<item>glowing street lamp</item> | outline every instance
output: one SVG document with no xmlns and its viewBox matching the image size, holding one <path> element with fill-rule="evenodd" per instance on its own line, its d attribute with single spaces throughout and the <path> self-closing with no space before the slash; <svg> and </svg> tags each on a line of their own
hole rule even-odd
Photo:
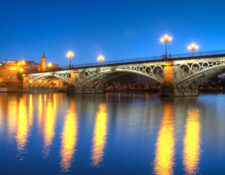
<svg viewBox="0 0 225 175">
<path fill-rule="evenodd" d="M 71 51 L 68 51 L 66 55 L 66 57 L 70 59 L 70 63 L 69 66 L 71 69 L 71 59 L 74 55 L 75 54 Z"/>
<path fill-rule="evenodd" d="M 100 61 L 104 61 L 104 59 L 105 59 L 103 55 L 100 54 L 97 58 L 97 61 L 102 62 Z"/>
<path fill-rule="evenodd" d="M 50 61 L 47 65 L 48 68 L 52 68 L 53 65 Z"/>
<path fill-rule="evenodd" d="M 164 36 L 160 38 L 160 42 L 163 43 L 165 43 L 165 59 L 167 59 L 167 43 L 171 41 L 172 41 L 172 37 L 166 34 Z"/>
<path fill-rule="evenodd" d="M 191 43 L 190 46 L 189 44 L 187 48 L 189 48 L 187 49 L 192 51 L 192 57 L 194 54 L 194 50 L 200 49 L 198 48 L 200 47 L 196 44 L 195 43 Z"/>
</svg>

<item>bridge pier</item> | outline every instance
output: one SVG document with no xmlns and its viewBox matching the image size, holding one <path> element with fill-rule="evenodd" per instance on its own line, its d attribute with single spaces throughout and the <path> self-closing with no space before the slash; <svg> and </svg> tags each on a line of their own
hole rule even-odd
<svg viewBox="0 0 225 175">
<path fill-rule="evenodd" d="M 193 84 L 194 85 L 188 86 L 177 86 L 176 83 L 176 78 L 173 78 L 179 76 L 176 70 L 176 68 L 174 68 L 174 64 L 173 61 L 168 61 L 164 63 L 164 81 L 162 85 L 161 84 L 160 92 L 160 96 L 171 96 L 169 97 L 176 96 L 197 96 L 198 94 L 198 86 Z"/>
</svg>

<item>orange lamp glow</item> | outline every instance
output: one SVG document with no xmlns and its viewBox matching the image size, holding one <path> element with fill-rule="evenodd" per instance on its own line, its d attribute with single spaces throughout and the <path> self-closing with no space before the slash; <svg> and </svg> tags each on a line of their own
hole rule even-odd
<svg viewBox="0 0 225 175">
<path fill-rule="evenodd" d="M 164 36 L 160 38 L 160 42 L 163 43 L 172 41 L 172 37 L 166 34 Z"/>
<path fill-rule="evenodd" d="M 74 55 L 74 52 L 70 51 L 68 51 L 66 55 L 66 57 L 71 59 Z"/>
<path fill-rule="evenodd" d="M 193 43 L 192 42 L 189 46 L 188 44 L 188 48 L 187 46 L 188 50 L 195 50 L 199 49 L 199 46 L 197 44 Z"/>
<path fill-rule="evenodd" d="M 104 61 L 104 59 L 105 59 L 103 55 L 100 54 L 97 58 L 97 61 Z"/>
<path fill-rule="evenodd" d="M 51 62 L 49 63 L 48 63 L 47 67 L 51 68 L 53 65 Z"/>
</svg>

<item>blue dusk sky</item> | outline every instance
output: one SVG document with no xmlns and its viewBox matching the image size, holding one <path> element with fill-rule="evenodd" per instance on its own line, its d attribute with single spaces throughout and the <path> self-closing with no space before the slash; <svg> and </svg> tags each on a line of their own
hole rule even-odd
<svg viewBox="0 0 225 175">
<path fill-rule="evenodd" d="M 72 64 L 79 64 L 91 62 L 96 62 L 96 58 L 99 54 L 103 54 L 107 60 L 113 60 L 142 57 L 162 55 L 164 51 L 164 47 L 158 40 L 163 34 L 167 33 L 173 36 L 173 41 L 169 43 L 168 52 L 172 54 L 188 52 L 187 45 L 193 41 L 200 45 L 199 51 L 221 50 L 225 49 L 225 0 L 123 0 L 72 0 L 0 0 L 0 61 L 7 59 L 19 59 L 32 60 L 38 63 L 44 51 L 48 61 L 56 63 L 62 66 L 68 65 L 69 61 L 65 56 L 66 51 L 71 50 L 75 51 L 75 56 L 72 61 Z"/>
</svg>

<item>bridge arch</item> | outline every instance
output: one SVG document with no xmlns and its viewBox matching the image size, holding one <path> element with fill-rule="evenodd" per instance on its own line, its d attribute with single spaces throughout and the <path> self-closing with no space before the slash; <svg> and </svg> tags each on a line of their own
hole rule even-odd
<svg viewBox="0 0 225 175">
<path fill-rule="evenodd" d="M 38 80 L 49 80 L 47 79 L 51 78 L 59 79 L 69 84 L 72 82 L 70 80 L 71 76 L 70 78 L 71 74 L 70 76 L 71 71 L 59 71 L 57 72 L 47 72 L 39 73 L 29 74 L 26 76 L 26 80 L 29 81 L 31 80 L 33 83 L 40 81 Z"/>
<path fill-rule="evenodd" d="M 155 71 L 155 73 L 153 74 L 149 72 L 149 73 L 144 72 L 140 71 L 127 69 L 128 70 L 120 69 L 112 69 L 110 70 L 100 71 L 96 71 L 88 76 L 79 76 L 82 77 L 77 84 L 77 86 L 75 83 L 75 87 L 81 89 L 81 91 L 91 91 L 95 89 L 96 90 L 94 91 L 103 89 L 104 84 L 123 75 L 128 74 L 134 74 L 139 75 L 152 79 L 161 84 L 163 81 L 163 69 L 160 70 L 162 70 L 160 73 Z M 84 72 L 80 72 L 80 74 L 85 74 L 85 70 Z"/>
<path fill-rule="evenodd" d="M 62 80 L 67 83 L 69 84 L 70 82 L 70 80 L 69 80 L 57 75 L 46 75 L 42 76 L 39 76 L 31 80 L 34 82 L 36 82 L 40 80 L 45 80 L 46 79 L 53 78 Z"/>
<path fill-rule="evenodd" d="M 158 66 L 153 69 L 150 70 L 150 68 L 144 69 L 147 71 L 143 71 L 143 69 L 127 69 L 121 68 L 111 69 L 107 69 L 102 71 L 100 70 L 95 71 L 89 74 L 87 74 L 87 71 L 84 71 L 80 72 L 78 77 L 80 77 L 79 80 L 79 84 L 82 85 L 89 84 L 97 80 L 99 80 L 100 81 L 104 79 L 104 77 L 108 77 L 108 78 L 112 76 L 117 75 L 119 76 L 119 74 L 127 73 L 141 75 L 145 77 L 147 77 L 161 83 L 163 82 L 163 68 Z"/>
</svg>

